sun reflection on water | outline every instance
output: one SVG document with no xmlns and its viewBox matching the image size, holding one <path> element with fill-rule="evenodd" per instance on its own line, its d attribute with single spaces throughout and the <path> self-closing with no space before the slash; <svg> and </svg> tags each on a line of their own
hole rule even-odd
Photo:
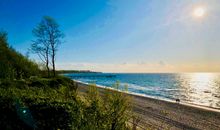
<svg viewBox="0 0 220 130">
<path fill-rule="evenodd" d="M 161 74 L 150 74 L 115 74 L 118 75 L 114 78 L 105 78 L 101 77 L 91 78 L 82 78 L 78 79 L 84 82 L 93 83 L 95 82 L 100 85 L 107 86 L 112 86 L 116 81 L 120 81 L 123 88 L 124 84 L 128 85 L 128 91 L 134 93 L 150 96 L 157 98 L 171 100 L 175 101 L 176 99 L 180 99 L 180 101 L 184 103 L 188 103 L 210 107 L 219 108 L 220 110 L 220 73 L 183 73 Z"/>
<path fill-rule="evenodd" d="M 215 78 L 215 75 L 211 73 L 193 73 L 195 74 L 191 74 L 191 79 L 190 83 L 191 87 L 192 87 L 197 90 L 200 91 L 210 91 L 210 87 L 212 87 L 213 82 Z"/>
<path fill-rule="evenodd" d="M 215 106 L 218 105 L 220 102 L 220 97 L 218 96 L 219 92 L 218 93 L 219 88 L 216 86 L 218 86 L 218 82 L 215 81 L 219 81 L 219 76 L 213 73 L 190 73 L 192 74 L 187 74 L 184 79 L 185 81 L 182 86 L 184 86 L 186 90 L 185 92 L 184 90 L 184 95 L 186 96 L 186 100 L 196 104 L 201 104 L 213 107 L 220 107 L 220 106 Z"/>
</svg>

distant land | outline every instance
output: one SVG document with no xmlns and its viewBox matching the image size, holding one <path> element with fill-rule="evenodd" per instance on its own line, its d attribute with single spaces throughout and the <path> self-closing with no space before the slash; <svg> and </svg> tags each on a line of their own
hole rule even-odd
<svg viewBox="0 0 220 130">
<path fill-rule="evenodd" d="M 59 74 L 72 73 L 101 73 L 103 72 L 98 72 L 87 70 L 57 70 L 56 72 Z"/>
</svg>

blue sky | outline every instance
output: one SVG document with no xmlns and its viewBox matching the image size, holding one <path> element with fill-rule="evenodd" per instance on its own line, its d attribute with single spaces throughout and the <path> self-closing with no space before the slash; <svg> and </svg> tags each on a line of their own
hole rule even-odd
<svg viewBox="0 0 220 130">
<path fill-rule="evenodd" d="M 79 69 L 81 70 L 88 69 L 96 71 L 113 72 L 220 72 L 220 36 L 220 1 L 218 0 L 134 0 L 42 0 L 0 0 L 0 28 L 7 31 L 9 36 L 9 41 L 12 46 L 21 53 L 25 54 L 30 46 L 31 42 L 34 38 L 32 35 L 32 30 L 40 21 L 43 16 L 47 15 L 56 19 L 65 35 L 65 41 L 60 47 L 57 58 L 57 69 Z M 204 16 L 198 18 L 194 13 L 197 8 L 202 8 L 204 11 Z M 38 60 L 36 56 L 31 55 L 32 58 Z"/>
</svg>

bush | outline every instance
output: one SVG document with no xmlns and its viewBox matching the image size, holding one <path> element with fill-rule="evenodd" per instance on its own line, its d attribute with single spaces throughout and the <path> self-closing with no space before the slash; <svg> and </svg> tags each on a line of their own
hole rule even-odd
<svg viewBox="0 0 220 130">
<path fill-rule="evenodd" d="M 0 118 L 1 116 L 0 121 L 0 128 L 4 130 L 7 130 L 22 129 L 26 130 L 31 129 L 31 126 L 27 125 L 26 123 L 22 121 L 20 117 L 18 116 L 16 107 L 14 102 L 12 98 L 13 97 L 8 97 L 4 96 L 3 98 L 1 95 L 0 100 L 1 98 L 0 103 Z"/>
<path fill-rule="evenodd" d="M 69 129 L 86 130 L 84 129 L 100 130 L 98 129 L 109 130 L 111 129 L 118 130 L 128 129 L 126 123 L 129 119 L 129 112 L 128 98 L 122 93 L 118 92 L 114 92 L 111 90 L 106 90 L 104 95 L 100 96 L 99 91 L 94 84 L 89 87 L 88 94 L 83 98 L 79 97 L 77 94 L 70 85 L 74 85 L 69 79 L 61 77 L 57 77 L 52 79 L 48 79 L 38 78 L 35 77 L 28 80 L 20 80 L 11 82 L 8 87 L 0 87 L 0 117 L 1 115 L 0 124 L 0 128 L 3 129 Z M 60 84 L 58 88 L 48 87 L 50 83 L 55 81 Z M 37 85 L 32 87 L 29 85 L 35 85 L 33 84 Z M 35 86 L 40 85 L 40 88 Z M 5 85 L 6 84 L 9 83 L 5 81 Z M 15 86 L 21 86 L 19 87 L 13 87 Z M 25 85 L 29 86 L 23 87 Z"/>
<path fill-rule="evenodd" d="M 0 123 L 0 128 L 3 129 L 60 129 L 72 129 L 72 124 L 76 118 L 73 117 L 78 113 L 74 113 L 73 110 L 78 110 L 78 103 L 75 102 L 75 92 L 72 92 L 71 97 L 67 98 L 63 93 L 60 93 L 60 89 L 55 90 L 51 88 L 38 88 L 34 87 L 26 89 L 24 89 L 13 87 L 7 88 L 0 88 L 0 116 L 1 116 Z"/>
<path fill-rule="evenodd" d="M 0 32 L 0 73 L 0 78 L 5 79 L 18 79 L 27 78 L 34 75 L 38 75 L 39 73 L 39 69 L 37 64 L 30 60 L 26 57 L 16 51 L 11 47 L 9 47 L 7 40 L 7 33 L 3 32 Z"/>
<path fill-rule="evenodd" d="M 131 116 L 129 116 L 131 111 L 130 112 L 129 100 L 128 96 L 127 96 L 123 93 L 115 91 L 113 91 L 109 89 L 105 90 L 104 95 L 100 96 L 99 92 L 96 86 L 94 85 L 90 85 L 89 91 L 86 99 L 88 104 L 85 110 L 84 114 L 86 118 L 85 125 L 86 123 L 85 128 L 96 129 L 102 129 L 121 130 L 128 129 L 127 123 Z M 119 86 L 119 83 L 116 83 L 115 86 L 116 90 Z"/>
</svg>

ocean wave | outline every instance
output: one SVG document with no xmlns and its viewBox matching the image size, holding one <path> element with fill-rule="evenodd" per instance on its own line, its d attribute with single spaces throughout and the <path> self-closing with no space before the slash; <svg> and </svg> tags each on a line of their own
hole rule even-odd
<svg viewBox="0 0 220 130">
<path fill-rule="evenodd" d="M 134 93 L 143 96 L 148 96 L 159 99 L 167 99 L 174 100 L 177 98 L 181 100 L 181 102 L 193 103 L 194 104 L 209 106 L 214 107 L 218 107 L 220 103 L 220 91 L 219 84 L 216 83 L 216 80 L 220 82 L 220 73 L 215 79 L 213 78 L 207 79 L 208 77 L 205 78 L 208 80 L 202 80 L 197 77 L 194 75 L 188 74 L 190 75 L 185 75 L 177 74 L 179 75 L 171 74 L 162 75 L 160 74 L 115 74 L 118 76 L 115 78 L 82 78 L 77 80 L 79 80 L 88 83 L 94 83 L 98 85 L 96 86 L 112 89 L 114 89 L 114 85 L 117 80 L 121 81 L 119 89 L 123 90 L 124 86 L 128 86 L 127 87 L 129 93 Z"/>
<path fill-rule="evenodd" d="M 122 86 L 128 86 L 126 87 L 131 88 L 137 90 L 141 90 L 152 91 L 156 91 L 154 90 L 159 91 L 183 91 L 186 89 L 174 88 L 163 88 L 159 87 L 145 86 L 145 87 L 134 84 L 128 83 L 121 83 Z"/>
</svg>

